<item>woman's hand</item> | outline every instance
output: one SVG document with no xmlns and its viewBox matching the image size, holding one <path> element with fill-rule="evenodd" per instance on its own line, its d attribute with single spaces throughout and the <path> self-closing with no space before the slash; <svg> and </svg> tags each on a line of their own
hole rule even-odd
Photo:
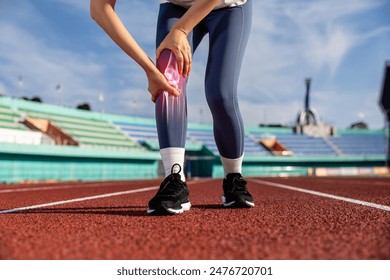
<svg viewBox="0 0 390 280">
<path fill-rule="evenodd" d="M 178 90 L 175 87 L 171 86 L 163 74 L 156 68 L 156 71 L 152 71 L 148 73 L 147 72 L 148 84 L 148 91 L 150 92 L 152 101 L 155 102 L 157 98 L 162 92 L 167 91 L 169 95 L 170 94 L 175 96 L 179 96 L 180 94 Z"/>
<path fill-rule="evenodd" d="M 172 29 L 171 31 L 160 44 L 156 51 L 156 58 L 158 59 L 161 53 L 164 49 L 168 49 L 172 51 L 176 58 L 178 65 L 178 70 L 180 74 L 184 77 L 188 77 L 192 67 L 192 52 L 187 36 L 188 35 L 184 30 L 178 29 Z"/>
<path fill-rule="evenodd" d="M 178 62 L 179 71 L 182 76 L 187 77 L 191 71 L 192 65 L 192 51 L 187 38 L 190 31 L 208 14 L 216 7 L 220 0 L 197 0 L 188 10 L 174 25 L 169 33 L 159 46 L 156 51 L 156 58 L 158 59 L 161 53 L 164 49 L 168 49 L 173 52 Z"/>
</svg>

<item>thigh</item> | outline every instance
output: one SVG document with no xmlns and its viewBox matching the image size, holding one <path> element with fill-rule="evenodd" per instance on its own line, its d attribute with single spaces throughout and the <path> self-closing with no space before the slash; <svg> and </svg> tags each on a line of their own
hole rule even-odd
<svg viewBox="0 0 390 280">
<path fill-rule="evenodd" d="M 156 38 L 156 49 L 170 31 L 175 23 L 184 15 L 187 9 L 170 3 L 166 3 L 164 4 L 160 4 L 159 17 L 158 15 Z M 204 26 L 201 21 L 191 32 L 188 37 L 188 40 L 193 51 L 194 52 L 200 43 L 207 32 Z"/>
<path fill-rule="evenodd" d="M 160 4 L 160 6 L 157 24 L 156 41 L 156 49 L 164 39 L 166 36 L 170 31 L 175 23 L 183 16 L 186 11 L 186 9 L 182 7 L 173 4 L 167 3 L 163 3 L 165 4 Z"/>
<path fill-rule="evenodd" d="M 206 70 L 206 83 L 215 83 L 229 87 L 236 87 L 241 67 L 244 54 L 249 37 L 252 19 L 252 4 L 249 0 L 245 5 L 213 11 L 204 21 L 209 33 L 209 57 Z"/>
</svg>

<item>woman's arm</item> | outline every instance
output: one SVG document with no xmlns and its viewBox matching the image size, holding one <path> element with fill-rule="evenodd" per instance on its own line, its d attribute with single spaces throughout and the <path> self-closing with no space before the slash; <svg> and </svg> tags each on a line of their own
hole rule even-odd
<svg viewBox="0 0 390 280">
<path fill-rule="evenodd" d="M 194 27 L 216 7 L 220 0 L 197 0 L 179 20 L 175 24 L 170 32 L 157 49 L 156 54 L 157 60 L 164 49 L 170 49 L 174 53 L 179 65 L 179 72 L 183 74 L 184 77 L 188 76 L 192 66 L 192 52 L 187 37 L 189 33 Z"/>
<path fill-rule="evenodd" d="M 152 96 L 153 102 L 162 91 L 169 91 L 167 92 L 178 97 L 179 93 L 175 88 L 170 85 L 162 73 L 158 69 L 141 47 L 137 43 L 128 31 L 114 10 L 116 0 L 90 0 L 90 10 L 91 16 L 119 47 L 142 67 L 146 74 L 148 79 L 148 89 Z"/>
</svg>

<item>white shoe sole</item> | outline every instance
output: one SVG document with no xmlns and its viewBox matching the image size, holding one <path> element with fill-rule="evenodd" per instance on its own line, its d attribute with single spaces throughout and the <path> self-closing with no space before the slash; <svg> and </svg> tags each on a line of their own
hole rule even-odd
<svg viewBox="0 0 390 280">
<path fill-rule="evenodd" d="M 185 211 L 189 211 L 191 207 L 191 203 L 189 202 L 181 204 L 181 206 L 183 208 L 179 209 L 165 208 L 164 211 L 168 213 L 166 214 L 172 214 L 176 215 L 177 214 L 181 214 L 185 212 Z M 147 210 L 147 214 L 151 214 L 155 212 L 157 210 L 155 209 L 148 208 Z"/>
<path fill-rule="evenodd" d="M 226 207 L 230 207 L 236 203 L 236 201 L 232 201 L 228 203 L 226 201 L 226 197 L 224 196 L 222 196 L 222 202 L 225 208 Z M 256 205 L 252 202 L 251 202 L 244 200 L 246 201 L 243 201 L 246 205 L 250 207 L 254 207 Z"/>
</svg>

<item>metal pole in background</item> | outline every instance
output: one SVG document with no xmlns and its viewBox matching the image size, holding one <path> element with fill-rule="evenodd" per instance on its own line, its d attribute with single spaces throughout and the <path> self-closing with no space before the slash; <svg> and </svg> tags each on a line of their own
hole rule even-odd
<svg viewBox="0 0 390 280">
<path fill-rule="evenodd" d="M 309 105 L 310 100 L 310 96 L 309 98 L 310 92 L 311 78 L 306 78 L 305 80 L 306 88 L 305 105 L 305 109 L 307 112 L 310 108 L 310 103 Z"/>
</svg>

